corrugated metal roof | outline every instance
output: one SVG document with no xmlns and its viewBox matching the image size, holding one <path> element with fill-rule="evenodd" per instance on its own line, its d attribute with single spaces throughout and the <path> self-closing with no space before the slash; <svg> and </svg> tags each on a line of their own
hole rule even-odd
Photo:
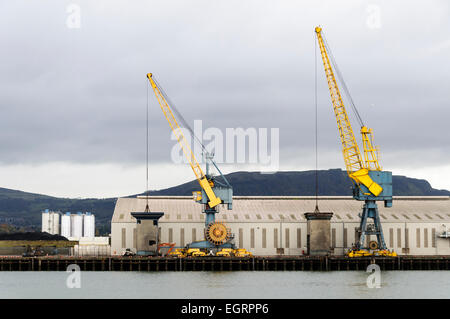
<svg viewBox="0 0 450 319">
<path fill-rule="evenodd" d="M 271 196 L 235 196 L 233 200 L 233 210 L 228 210 L 224 207 L 220 207 L 216 219 L 228 222 L 281 222 L 305 222 L 304 213 L 314 211 L 315 203 L 315 197 Z M 410 197 L 394 197 L 393 208 L 385 208 L 382 202 L 379 203 L 381 221 L 402 222 L 440 222 L 444 220 L 450 220 L 450 196 Z M 191 196 L 149 196 L 148 200 L 151 211 L 166 213 L 160 222 L 203 222 L 202 205 L 193 201 Z M 340 221 L 353 222 L 359 221 L 358 215 L 362 209 L 363 203 L 347 196 L 323 196 L 318 198 L 320 211 L 334 213 L 332 220 L 336 222 Z M 147 200 L 143 195 L 136 198 L 118 198 L 114 212 L 112 222 L 136 222 L 129 212 L 144 212 Z"/>
</svg>

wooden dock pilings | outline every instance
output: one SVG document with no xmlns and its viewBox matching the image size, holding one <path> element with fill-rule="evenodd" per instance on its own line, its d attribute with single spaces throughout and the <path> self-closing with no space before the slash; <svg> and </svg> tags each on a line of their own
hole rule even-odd
<svg viewBox="0 0 450 319">
<path fill-rule="evenodd" d="M 182 258 L 166 257 L 75 257 L 60 256 L 62 257 L 0 257 L 0 271 L 66 271 L 69 265 L 78 265 L 81 271 L 349 271 L 354 270 L 365 271 L 369 265 L 375 263 L 383 270 L 450 270 L 450 256 L 410 256 L 388 257 L 362 257 L 358 258 L 338 257 L 297 257 L 293 256 L 285 257 L 257 257 L 245 258 L 211 257 Z"/>
</svg>

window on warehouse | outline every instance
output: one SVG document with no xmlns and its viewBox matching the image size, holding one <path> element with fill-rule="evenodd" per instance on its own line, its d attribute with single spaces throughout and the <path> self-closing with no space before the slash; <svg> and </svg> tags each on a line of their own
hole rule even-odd
<svg viewBox="0 0 450 319">
<path fill-rule="evenodd" d="M 346 248 L 348 247 L 347 242 L 347 228 L 344 228 L 343 233 L 343 247 Z"/>
<path fill-rule="evenodd" d="M 251 248 L 255 248 L 255 229 L 253 228 L 252 227 L 250 231 L 251 233 L 251 237 L 250 244 Z"/>
<path fill-rule="evenodd" d="M 262 231 L 262 248 L 267 248 L 266 235 L 267 231 L 266 228 L 263 228 Z"/>
<path fill-rule="evenodd" d="M 274 248 L 279 248 L 278 245 L 278 230 L 276 227 L 274 230 Z"/>
<path fill-rule="evenodd" d="M 419 248 L 420 248 L 420 242 L 421 244 L 420 235 L 420 228 L 417 228 L 416 231 L 416 247 Z"/>
<path fill-rule="evenodd" d="M 244 244 L 243 246 L 243 229 L 241 228 L 239 228 L 239 248 L 243 248 Z"/>
<path fill-rule="evenodd" d="M 288 248 L 290 247 L 290 243 L 289 238 L 290 240 L 289 228 L 286 228 L 285 231 L 285 247 Z"/>
</svg>

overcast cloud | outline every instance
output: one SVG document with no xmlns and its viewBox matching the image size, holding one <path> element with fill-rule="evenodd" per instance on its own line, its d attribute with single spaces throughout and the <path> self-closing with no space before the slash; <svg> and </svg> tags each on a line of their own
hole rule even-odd
<svg viewBox="0 0 450 319">
<path fill-rule="evenodd" d="M 450 114 L 449 99 L 450 13 L 448 1 L 293 1 L 53 1 L 5 1 L 0 4 L 0 104 L 2 111 L 0 118 L 0 186 L 60 196 L 102 197 L 124 195 L 143 191 L 145 187 L 145 121 L 147 84 L 146 73 L 152 72 L 189 123 L 201 118 L 204 128 L 280 128 L 280 170 L 314 169 L 314 26 L 321 25 L 356 104 L 366 124 L 374 129 L 376 144 L 380 146 L 382 166 L 393 173 L 428 179 L 434 187 L 450 189 L 450 143 L 448 129 Z M 152 189 L 164 188 L 194 178 L 188 166 L 171 163 L 170 152 L 175 142 L 170 139 L 170 130 L 152 92 L 149 92 L 150 126 L 150 184 Z M 344 167 L 339 139 L 321 62 L 318 56 L 319 162 L 321 169 Z M 80 28 L 67 28 L 68 8 L 72 4 L 80 5 Z M 258 165 L 223 165 L 224 172 L 249 169 L 258 170 Z M 379 10 L 379 25 L 373 25 L 374 8 Z M 353 121 L 354 129 L 358 132 L 357 122 Z"/>
</svg>

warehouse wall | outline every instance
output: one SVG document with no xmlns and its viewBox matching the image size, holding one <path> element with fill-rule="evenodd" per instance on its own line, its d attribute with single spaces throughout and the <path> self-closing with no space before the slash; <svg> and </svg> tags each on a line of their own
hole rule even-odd
<svg viewBox="0 0 450 319">
<path fill-rule="evenodd" d="M 234 241 L 237 247 L 247 249 L 256 255 L 277 255 L 277 248 L 284 248 L 284 255 L 300 255 L 306 252 L 306 238 L 307 230 L 305 222 L 293 223 L 282 223 L 280 232 L 280 223 L 269 222 L 271 223 L 226 223 L 234 235 Z M 450 255 L 450 239 L 438 238 L 437 234 L 443 231 L 445 224 L 450 229 L 450 223 L 383 223 L 384 238 L 388 249 L 392 249 L 400 255 Z M 193 241 L 203 240 L 204 223 L 166 223 L 160 223 L 161 235 L 161 242 L 170 242 L 182 247 Z M 331 241 L 332 255 L 342 255 L 356 242 L 356 230 L 360 223 L 342 223 L 331 223 Z M 121 255 L 127 247 L 135 251 L 135 242 L 134 235 L 135 223 L 117 223 L 112 225 L 112 255 Z M 374 235 L 366 241 L 376 240 Z M 123 244 L 122 238 L 126 238 Z"/>
<path fill-rule="evenodd" d="M 306 252 L 306 223 L 282 223 L 280 232 L 280 223 L 227 223 L 227 227 L 229 227 L 234 235 L 234 241 L 237 247 L 246 249 L 257 255 L 277 255 L 277 248 L 285 248 L 285 254 L 292 255 L 297 255 Z M 162 243 L 175 243 L 175 247 L 184 247 L 187 243 L 204 239 L 204 223 L 160 223 L 160 234 Z M 136 227 L 134 223 L 112 223 L 111 247 L 113 255 L 119 255 L 124 253 L 127 248 L 136 251 L 135 240 L 133 234 Z"/>
<path fill-rule="evenodd" d="M 306 252 L 307 225 L 302 212 L 306 210 L 293 205 L 302 205 L 307 201 L 284 199 L 267 201 L 263 199 L 238 199 L 232 213 L 217 215 L 217 220 L 225 223 L 233 231 L 235 246 L 247 249 L 256 255 L 275 255 L 279 253 L 278 248 L 284 248 L 284 255 L 300 255 Z M 438 237 L 446 228 L 450 228 L 450 201 L 445 198 L 430 199 L 430 198 L 399 199 L 391 212 L 381 211 L 382 226 L 387 247 L 394 250 L 400 255 L 450 255 L 450 239 Z M 177 198 L 153 198 L 152 207 L 160 205 L 157 209 L 166 213 L 159 223 L 161 231 L 161 242 L 170 242 L 182 247 L 193 241 L 204 240 L 204 216 L 199 211 L 199 206 L 191 203 L 191 199 Z M 339 199 L 329 199 L 329 212 L 334 206 L 336 211 L 331 221 L 331 242 L 332 254 L 343 255 L 356 241 L 356 230 L 359 226 L 359 219 L 357 215 L 360 211 L 360 207 L 354 204 L 354 199 L 345 200 Z M 139 198 L 118 199 L 112 223 L 111 254 L 120 256 L 127 247 L 135 251 L 135 235 L 136 221 L 130 217 L 129 212 L 143 210 L 140 206 L 145 205 L 145 201 Z M 274 219 L 280 217 L 278 212 L 284 212 L 284 219 Z M 374 235 L 366 241 L 376 240 Z M 251 210 L 255 212 L 246 213 Z"/>
<path fill-rule="evenodd" d="M 136 227 L 136 223 L 112 223 L 111 230 L 111 255 L 122 255 L 128 247 L 133 250 L 132 251 L 136 252 L 136 247 L 134 244 L 134 234 Z"/>
</svg>

